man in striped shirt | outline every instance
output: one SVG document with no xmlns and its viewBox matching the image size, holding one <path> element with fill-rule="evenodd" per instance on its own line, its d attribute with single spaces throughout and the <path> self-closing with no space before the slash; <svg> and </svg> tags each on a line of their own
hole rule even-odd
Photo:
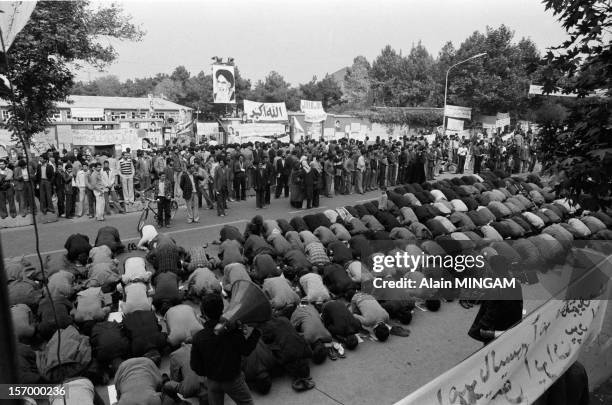
<svg viewBox="0 0 612 405">
<path fill-rule="evenodd" d="M 119 161 L 119 173 L 121 178 L 122 184 L 123 197 L 126 204 L 134 204 L 134 177 L 135 171 L 133 163 L 128 152 L 124 152 L 122 157 Z"/>
</svg>

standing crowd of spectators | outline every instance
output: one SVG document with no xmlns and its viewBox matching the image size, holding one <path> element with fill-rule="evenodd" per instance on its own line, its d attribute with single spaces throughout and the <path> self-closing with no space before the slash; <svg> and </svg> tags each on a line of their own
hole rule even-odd
<svg viewBox="0 0 612 405">
<path fill-rule="evenodd" d="M 29 168 L 21 155 L 14 161 L 0 159 L 0 218 L 25 216 L 38 209 L 31 204 L 33 194 L 43 215 L 50 212 L 67 219 L 87 215 L 100 221 L 114 209 L 121 214 L 145 191 L 151 191 L 160 211 L 159 226 L 169 226 L 171 199 L 184 198 L 187 208 L 187 222 L 199 222 L 199 209 L 205 204 L 210 210 L 216 207 L 218 216 L 226 216 L 227 202 L 243 200 L 254 194 L 257 208 L 265 208 L 270 205 L 271 196 L 289 198 L 293 208 L 311 208 L 319 206 L 320 196 L 331 197 L 338 194 L 363 193 L 396 185 L 435 179 L 438 174 L 446 171 L 460 173 L 469 170 L 477 174 L 484 168 L 515 173 L 533 171 L 537 158 L 536 148 L 532 134 L 519 132 L 505 137 L 459 139 L 455 136 L 437 136 L 431 144 L 422 136 L 405 137 L 391 141 L 342 139 L 338 141 L 311 140 L 287 144 L 278 142 L 219 145 L 171 145 L 153 150 L 125 151 L 114 156 L 110 153 L 93 154 L 83 148 L 62 152 L 51 150 L 30 160 Z M 29 183 L 30 176 L 34 181 L 34 187 Z"/>
</svg>

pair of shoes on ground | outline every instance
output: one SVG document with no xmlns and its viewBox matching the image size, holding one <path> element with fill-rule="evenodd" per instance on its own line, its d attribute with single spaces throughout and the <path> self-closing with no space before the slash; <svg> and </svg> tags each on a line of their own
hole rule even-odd
<svg viewBox="0 0 612 405">
<path fill-rule="evenodd" d="M 309 378 L 299 378 L 293 381 L 292 383 L 292 387 L 295 391 L 300 392 L 309 390 L 314 388 L 315 387 L 315 383 L 313 382 L 311 377 L 307 377 Z"/>
<path fill-rule="evenodd" d="M 333 361 L 337 360 L 338 358 L 342 358 L 342 359 L 346 358 L 344 347 L 339 343 L 337 342 L 333 342 L 331 346 L 328 349 L 328 357 Z"/>
</svg>

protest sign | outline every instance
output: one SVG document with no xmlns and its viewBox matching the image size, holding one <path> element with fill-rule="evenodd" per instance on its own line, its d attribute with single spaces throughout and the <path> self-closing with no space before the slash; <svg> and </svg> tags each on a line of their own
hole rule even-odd
<svg viewBox="0 0 612 405">
<path fill-rule="evenodd" d="M 463 131 L 464 127 L 464 121 L 459 119 L 448 118 L 447 123 L 447 128 L 448 130 L 459 131 Z"/>
<path fill-rule="evenodd" d="M 244 111 L 248 120 L 257 121 L 287 121 L 288 119 L 286 107 L 284 102 L 276 103 L 263 103 L 246 100 L 244 100 Z"/>
<path fill-rule="evenodd" d="M 450 117 L 464 119 L 471 119 L 471 108 L 451 105 L 446 105 L 445 107 L 444 114 L 446 117 Z"/>
<path fill-rule="evenodd" d="M 320 101 L 300 100 L 300 108 L 303 113 L 307 110 L 319 110 L 323 111 L 323 109 L 322 102 Z"/>
</svg>

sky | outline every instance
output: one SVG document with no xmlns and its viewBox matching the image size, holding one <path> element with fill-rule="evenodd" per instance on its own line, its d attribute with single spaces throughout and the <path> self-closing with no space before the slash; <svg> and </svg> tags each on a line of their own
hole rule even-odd
<svg viewBox="0 0 612 405">
<path fill-rule="evenodd" d="M 442 46 L 449 40 L 457 47 L 474 31 L 484 32 L 487 25 L 494 27 L 505 24 L 515 31 L 515 40 L 525 37 L 531 38 L 541 51 L 562 42 L 567 36 L 559 23 L 539 0 L 309 0 L 305 1 L 261 0 L 142 1 L 128 0 L 119 2 L 135 23 L 147 32 L 141 42 L 112 42 L 119 54 L 117 60 L 102 73 L 90 68 L 77 74 L 77 80 L 91 80 L 100 75 L 113 74 L 124 80 L 130 78 L 153 76 L 157 73 L 171 73 L 176 66 L 183 65 L 193 74 L 203 71 L 210 72 L 212 56 L 233 57 L 243 77 L 256 81 L 264 78 L 272 70 L 279 71 L 291 85 L 308 82 L 315 74 L 320 78 L 352 64 L 353 58 L 361 54 L 371 62 L 387 44 L 406 53 L 420 40 L 430 53 L 437 55 Z"/>
</svg>

